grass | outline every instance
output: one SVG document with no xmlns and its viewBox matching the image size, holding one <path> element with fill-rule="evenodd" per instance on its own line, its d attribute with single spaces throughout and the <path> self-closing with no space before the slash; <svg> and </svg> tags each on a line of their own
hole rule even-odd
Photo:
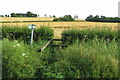
<svg viewBox="0 0 120 80">
<path fill-rule="evenodd" d="M 28 44 L 26 44 L 23 42 L 18 42 L 17 40 L 11 41 L 7 39 L 3 39 L 2 44 L 3 45 L 2 48 L 3 46 L 2 53 L 2 62 L 3 60 L 2 65 L 3 69 L 2 73 L 2 77 L 5 78 L 35 78 L 36 70 L 37 69 L 40 67 L 43 67 L 41 66 L 45 64 L 44 63 L 40 57 L 41 56 L 39 52 L 36 51 L 40 48 L 40 45 L 42 45 L 46 42 L 42 41 L 40 41 L 42 42 L 38 44 L 34 43 L 32 46 Z"/>
<path fill-rule="evenodd" d="M 117 42 L 113 40 L 113 41 L 108 43 L 104 40 L 99 41 L 97 38 L 88 42 L 83 41 L 81 42 L 77 41 L 71 45 L 70 45 L 66 48 L 54 47 L 50 46 L 41 53 L 36 51 L 38 50 L 38 44 L 34 44 L 33 47 L 29 47 L 31 46 L 27 44 L 25 44 L 22 42 L 14 41 L 10 41 L 6 39 L 3 39 L 3 58 L 2 56 L 3 62 L 3 74 L 4 78 L 6 77 L 11 78 L 9 77 L 20 78 L 118 78 L 118 44 Z M 41 43 L 44 44 L 45 42 Z"/>
<path fill-rule="evenodd" d="M 2 62 L 3 68 L 3 78 L 118 78 L 118 53 L 119 55 L 118 48 L 118 42 L 113 39 L 109 42 L 108 42 L 104 39 L 99 39 L 96 37 L 94 37 L 94 39 L 87 41 L 81 40 L 83 41 L 78 41 L 77 39 L 72 44 L 65 48 L 57 47 L 52 46 L 52 44 L 43 51 L 42 53 L 37 51 L 47 42 L 43 40 L 38 40 L 38 42 L 34 43 L 33 42 L 33 46 L 26 44 L 22 41 L 19 42 L 19 40 L 13 40 L 3 39 L 2 42 L 2 54 L 3 64 Z M 58 42 L 56 43 L 52 43 L 55 44 L 59 44 Z M 44 36 L 43 34 L 41 37 Z M 60 27 L 59 27 L 60 29 L 62 28 Z M 94 30 L 93 34 L 95 32 Z"/>
<path fill-rule="evenodd" d="M 48 50 L 44 53 L 44 59 L 46 55 L 46 62 L 48 62 L 47 67 L 42 70 L 45 71 L 43 77 L 52 78 L 118 78 L 118 47 L 117 42 L 113 40 L 112 42 L 108 43 L 104 40 L 99 41 L 98 39 L 95 39 L 89 42 L 79 42 L 77 41 L 71 45 L 70 44 L 67 48 L 61 49 L 63 48 L 56 49 L 58 48 L 53 48 L 50 50 L 54 50 L 51 54 L 50 52 L 52 51 Z"/>
</svg>

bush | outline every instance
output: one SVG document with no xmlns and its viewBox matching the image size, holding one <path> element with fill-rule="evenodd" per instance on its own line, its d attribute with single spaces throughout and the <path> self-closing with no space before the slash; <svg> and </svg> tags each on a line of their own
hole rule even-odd
<svg viewBox="0 0 120 80">
<path fill-rule="evenodd" d="M 109 42 L 110 41 L 114 40 L 114 38 L 117 42 L 119 40 L 118 33 L 118 31 L 116 31 L 109 29 L 103 29 L 93 28 L 95 29 L 90 29 L 76 30 L 75 29 L 71 30 L 64 31 L 62 34 L 63 43 L 64 45 L 68 45 L 73 43 L 76 41 L 74 40 L 85 41 L 89 41 L 95 39 L 93 38 L 97 38 L 100 39 L 98 40 L 103 39 Z"/>
<path fill-rule="evenodd" d="M 3 39 L 3 44 L 2 42 L 3 46 L 2 51 L 3 52 L 2 57 L 2 62 L 3 60 L 2 67 L 2 77 L 5 78 L 35 78 L 36 71 L 37 69 L 42 67 L 44 62 L 40 59 L 40 54 L 36 53 L 29 45 L 25 44 L 22 42 L 18 43 L 20 42 L 15 41 L 13 42 L 12 40 L 12 42 L 6 39 Z M 40 73 L 39 75 L 41 75 Z"/>
<path fill-rule="evenodd" d="M 53 30 L 49 27 L 41 27 L 40 29 L 36 29 L 35 32 L 35 39 L 36 39 L 39 40 L 37 39 L 46 40 L 51 40 L 52 39 L 54 35 Z"/>
<path fill-rule="evenodd" d="M 93 40 L 93 41 L 85 43 L 85 42 L 80 43 L 82 44 L 75 43 L 72 45 L 71 45 L 66 49 L 61 52 L 61 58 L 57 62 L 52 65 L 55 65 L 50 67 L 51 74 L 53 73 L 57 73 L 55 74 L 58 75 L 58 72 L 62 77 L 71 78 L 118 78 L 118 47 L 116 42 L 114 41 L 113 41 L 107 45 L 106 46 L 106 41 L 102 40 L 104 41 L 99 42 L 95 40 Z"/>
<path fill-rule="evenodd" d="M 71 15 L 66 15 L 63 17 L 53 19 L 53 21 L 75 21 L 72 17 Z"/>
<path fill-rule="evenodd" d="M 17 27 L 3 26 L 2 29 L 2 34 L 3 38 L 8 38 L 10 40 L 17 40 L 21 41 L 24 40 L 24 42 L 29 43 L 31 38 L 31 30 L 26 27 Z M 36 43 L 39 39 L 44 40 L 49 40 L 53 38 L 53 31 L 54 30 L 50 29 L 50 27 L 43 27 L 35 29 L 34 34 L 34 41 L 36 41 Z"/>
</svg>

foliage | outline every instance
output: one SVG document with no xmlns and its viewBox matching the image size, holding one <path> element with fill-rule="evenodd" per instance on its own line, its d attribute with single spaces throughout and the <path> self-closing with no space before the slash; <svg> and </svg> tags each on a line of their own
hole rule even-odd
<svg viewBox="0 0 120 80">
<path fill-rule="evenodd" d="M 51 40 L 53 38 L 53 34 L 54 34 L 52 29 L 50 27 L 46 27 L 44 26 L 39 29 L 36 29 L 35 32 L 36 33 L 38 34 L 35 34 L 35 38 L 38 38 L 39 40 L 39 38 L 43 40 Z"/>
<path fill-rule="evenodd" d="M 85 20 L 88 21 L 101 22 L 120 22 L 120 18 L 116 17 L 110 17 L 100 16 L 96 15 L 94 18 L 93 15 L 88 16 Z"/>
<path fill-rule="evenodd" d="M 80 43 L 77 41 L 71 45 L 64 49 L 59 47 L 59 48 L 51 46 L 50 46 L 41 53 L 36 52 L 38 47 L 37 43 L 33 45 L 33 47 L 23 43 L 23 42 L 12 41 L 6 40 L 8 39 L 3 39 L 3 57 L 2 55 L 3 63 L 3 78 L 118 78 L 118 44 L 115 40 L 113 40 L 109 43 L 107 42 L 103 39 L 99 41 L 96 37 L 95 39 L 88 42 L 83 41 Z"/>
<path fill-rule="evenodd" d="M 111 43 L 108 43 L 104 40 L 99 41 L 97 38 L 89 42 L 84 42 L 84 41 L 80 43 L 77 41 L 71 45 L 64 49 L 60 48 L 57 50 L 53 48 L 50 50 L 45 51 L 45 52 L 42 57 L 42 58 L 46 63 L 47 61 L 46 67 L 42 68 L 42 78 L 118 78 L 118 49 L 117 42 L 113 40 Z M 54 50 L 54 52 L 51 52 L 51 50 Z"/>
<path fill-rule="evenodd" d="M 22 13 L 11 13 L 11 17 L 37 17 L 37 14 L 33 14 L 32 12 L 28 11 L 26 14 Z"/>
<path fill-rule="evenodd" d="M 5 78 L 35 78 L 36 69 L 40 67 L 42 67 L 43 63 L 43 61 L 38 57 L 40 57 L 39 53 L 36 53 L 33 48 L 26 44 L 25 44 L 22 42 L 19 43 L 18 41 L 10 41 L 7 39 L 3 39 L 2 46 L 3 44 L 2 48 L 3 46 L 2 54 L 3 52 L 2 57 L 2 62 L 3 60 L 2 67 L 3 71 L 2 72 L 2 77 Z"/>
<path fill-rule="evenodd" d="M 102 40 L 101 41 L 100 43 L 97 39 L 89 42 L 83 42 L 79 44 L 77 43 L 74 44 L 69 46 L 69 47 L 61 52 L 62 56 L 59 63 L 60 64 L 56 64 L 61 66 L 60 70 L 65 70 L 60 72 L 64 72 L 61 74 L 67 73 L 64 76 L 66 75 L 66 77 L 72 77 L 77 78 L 75 77 L 86 78 L 117 78 L 118 76 L 118 47 L 116 42 L 114 41 L 113 41 L 107 45 L 106 46 L 106 41 Z"/>
<path fill-rule="evenodd" d="M 4 26 L 2 28 L 2 34 L 3 38 L 7 38 L 11 40 L 20 40 L 18 41 L 24 40 L 24 42 L 28 43 L 30 41 L 31 37 L 31 30 L 26 27 L 18 27 L 14 26 L 16 27 Z M 36 41 L 36 43 L 39 39 L 44 40 L 49 40 L 53 38 L 53 31 L 54 30 L 50 29 L 50 27 L 43 27 L 35 29 L 34 34 L 34 41 Z"/>
<path fill-rule="evenodd" d="M 74 20 L 71 15 L 65 15 L 64 17 L 56 18 L 52 21 L 74 21 Z"/>
<path fill-rule="evenodd" d="M 97 29 L 97 28 L 90 30 L 91 29 L 76 30 L 72 30 L 64 31 L 62 35 L 63 35 L 63 42 L 65 45 L 69 45 L 68 47 L 64 48 L 60 47 L 56 47 L 51 44 L 42 52 L 38 52 L 42 45 L 44 45 L 47 41 L 53 37 L 53 30 L 47 27 L 42 27 L 34 30 L 36 34 L 34 34 L 35 40 L 36 42 L 31 46 L 27 44 L 24 44 L 24 39 L 26 39 L 26 35 L 25 37 L 20 37 L 25 35 L 21 34 L 20 36 L 15 36 L 17 32 L 21 33 L 23 32 L 28 35 L 31 31 L 28 28 L 24 27 L 8 27 L 10 28 L 4 26 L 2 29 L 4 38 L 5 37 L 9 39 L 2 39 L 2 49 L 3 49 L 2 53 L 3 64 L 2 62 L 3 68 L 3 78 L 118 78 L 118 52 L 119 54 L 118 47 L 119 39 L 117 31 L 113 31 L 109 29 Z M 14 31 L 14 34 L 9 33 Z"/>
<path fill-rule="evenodd" d="M 103 39 L 109 42 L 110 40 L 111 42 L 114 38 L 117 42 L 119 40 L 118 31 L 113 30 L 109 29 L 104 29 L 95 28 L 91 29 L 87 29 L 79 30 L 74 29 L 65 31 L 62 33 L 63 44 L 66 45 L 67 45 L 71 44 L 75 42 L 75 40 L 84 41 L 89 41 L 95 39 L 93 38 L 97 38 L 100 39 L 98 40 Z"/>
</svg>

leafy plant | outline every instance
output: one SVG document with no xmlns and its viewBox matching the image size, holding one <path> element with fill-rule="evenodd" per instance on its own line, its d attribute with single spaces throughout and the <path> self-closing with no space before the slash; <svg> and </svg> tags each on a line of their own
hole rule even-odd
<svg viewBox="0 0 120 80">
<path fill-rule="evenodd" d="M 37 69 L 42 67 L 44 63 L 40 58 L 40 54 L 35 52 L 33 48 L 30 46 L 26 44 L 25 44 L 22 42 L 19 43 L 18 41 L 12 41 L 12 42 L 7 39 L 3 39 L 2 46 L 3 44 L 2 49 L 3 49 L 2 52 L 3 53 L 2 56 L 2 77 L 5 78 L 35 78 L 35 74 Z"/>
<path fill-rule="evenodd" d="M 99 40 L 103 39 L 109 42 L 115 39 L 117 42 L 119 40 L 118 31 L 116 31 L 109 29 L 103 29 L 96 28 L 92 29 L 88 29 L 78 30 L 73 29 L 73 30 L 64 31 L 62 34 L 63 43 L 64 45 L 68 45 L 73 43 L 76 41 L 74 40 L 85 41 L 89 41 L 95 39 L 93 38 L 98 38 Z"/>
<path fill-rule="evenodd" d="M 31 30 L 26 27 L 18 27 L 14 26 L 14 27 L 7 26 L 3 26 L 2 29 L 2 34 L 3 38 L 8 38 L 10 40 L 17 40 L 21 41 L 24 40 L 24 42 L 29 43 L 31 38 Z M 36 43 L 39 39 L 48 41 L 49 40 L 53 38 L 53 31 L 54 30 L 50 29 L 50 27 L 43 27 L 35 29 L 34 34 L 34 40 Z"/>
</svg>

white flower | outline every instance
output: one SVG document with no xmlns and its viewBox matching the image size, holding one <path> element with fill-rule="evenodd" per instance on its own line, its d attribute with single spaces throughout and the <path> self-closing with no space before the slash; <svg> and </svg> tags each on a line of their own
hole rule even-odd
<svg viewBox="0 0 120 80">
<path fill-rule="evenodd" d="M 25 56 L 27 54 L 22 54 L 22 56 Z"/>
<path fill-rule="evenodd" d="M 20 47 L 20 44 L 17 44 L 18 47 Z"/>
</svg>

